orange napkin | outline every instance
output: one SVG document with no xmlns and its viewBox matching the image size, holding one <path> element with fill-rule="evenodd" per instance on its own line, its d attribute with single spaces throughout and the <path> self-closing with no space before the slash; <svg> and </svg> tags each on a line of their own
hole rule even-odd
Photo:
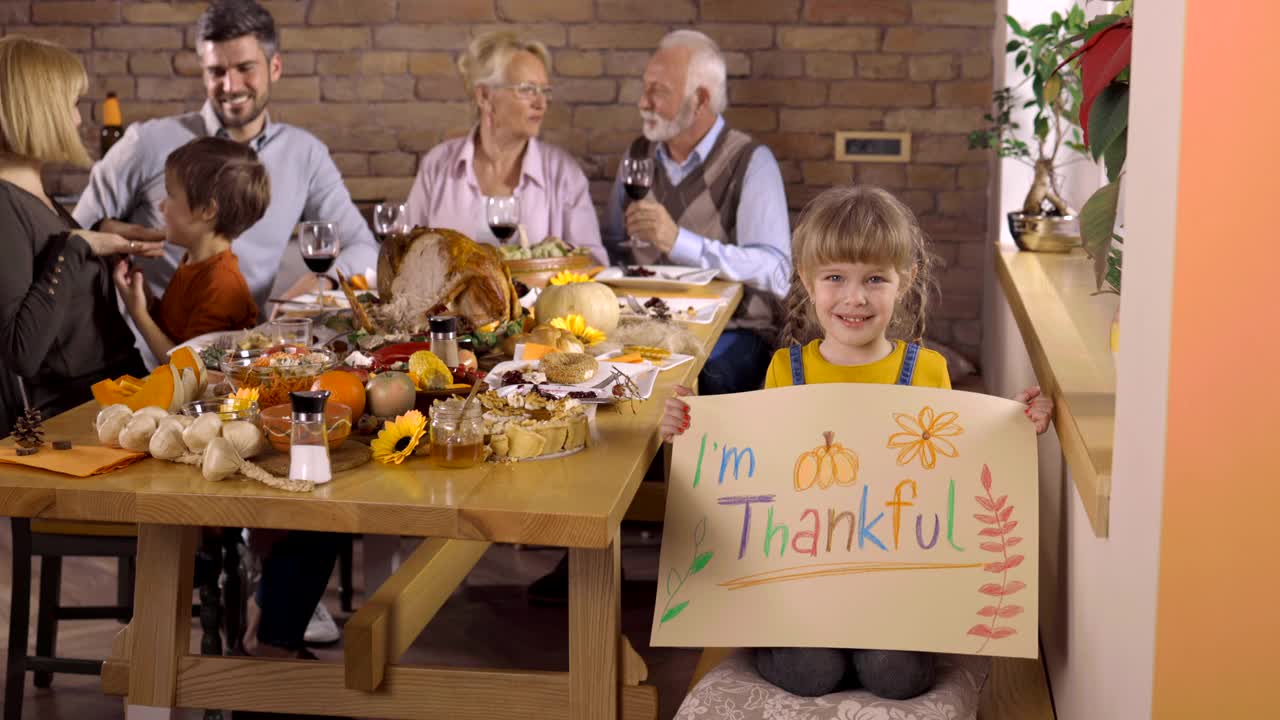
<svg viewBox="0 0 1280 720">
<path fill-rule="evenodd" d="M 536 343 L 523 343 L 522 361 L 533 361 L 538 360 L 547 354 L 556 350 L 554 347 Z"/>
<path fill-rule="evenodd" d="M 146 457 L 146 453 L 137 452 L 100 446 L 85 446 L 75 445 L 69 450 L 54 450 L 47 442 L 36 454 L 24 456 L 17 456 L 14 446 L 0 447 L 0 463 L 16 464 L 83 478 L 106 473 L 125 467 Z"/>
</svg>

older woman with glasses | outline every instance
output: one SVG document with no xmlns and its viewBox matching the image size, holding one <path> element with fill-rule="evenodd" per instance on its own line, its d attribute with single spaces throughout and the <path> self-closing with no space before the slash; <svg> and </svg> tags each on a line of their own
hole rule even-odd
<svg viewBox="0 0 1280 720">
<path fill-rule="evenodd" d="M 551 96 L 548 74 L 551 59 L 545 45 L 510 31 L 496 31 L 476 38 L 457 63 L 469 94 L 476 107 L 478 122 L 466 136 L 441 142 L 424 156 L 406 203 L 409 224 L 454 229 L 483 242 L 498 243 L 486 217 L 485 197 L 515 197 L 519 202 L 519 220 L 532 243 L 553 235 L 576 247 L 587 248 L 598 263 L 607 264 L 607 255 L 602 245 L 597 216 L 589 194 L 588 180 L 576 160 L 564 150 L 537 139 Z"/>
</svg>

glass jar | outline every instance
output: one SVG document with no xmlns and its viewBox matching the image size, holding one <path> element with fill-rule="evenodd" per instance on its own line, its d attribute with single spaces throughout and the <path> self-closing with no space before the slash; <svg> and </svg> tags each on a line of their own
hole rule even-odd
<svg viewBox="0 0 1280 720">
<path fill-rule="evenodd" d="M 481 412 L 482 408 L 480 402 L 473 402 L 464 410 L 465 398 L 456 397 L 433 403 L 429 433 L 430 441 L 429 456 L 434 463 L 446 468 L 464 468 L 471 467 L 481 462 L 484 456 L 484 430 Z"/>
</svg>

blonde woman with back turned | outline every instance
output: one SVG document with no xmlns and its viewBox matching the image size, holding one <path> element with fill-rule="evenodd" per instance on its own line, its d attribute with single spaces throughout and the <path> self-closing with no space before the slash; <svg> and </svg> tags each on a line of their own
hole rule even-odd
<svg viewBox="0 0 1280 720">
<path fill-rule="evenodd" d="M 15 379 L 22 378 L 29 404 L 47 418 L 91 399 L 90 385 L 105 378 L 145 372 L 128 326 L 119 314 L 111 274 L 112 258 L 161 255 L 163 242 L 130 241 L 119 235 L 83 230 L 68 213 L 45 193 L 40 174 L 45 163 L 67 163 L 87 168 L 91 162 L 77 130 L 82 121 L 77 104 L 87 88 L 87 75 L 78 58 L 53 43 L 13 35 L 0 39 L 0 258 L 0 365 L 6 372 L 0 373 L 0 436 L 6 435 L 23 408 Z"/>
<path fill-rule="evenodd" d="M 553 93 L 549 81 L 551 58 L 544 44 L 505 29 L 477 37 L 458 60 L 458 67 L 476 111 L 476 123 L 465 136 L 444 141 L 426 153 L 407 200 L 408 220 L 411 225 L 454 229 L 483 243 L 498 244 L 485 219 L 485 197 L 518 197 L 520 218 L 532 243 L 553 235 L 576 247 L 587 248 L 598 263 L 608 264 L 586 177 L 576 160 L 564 150 L 537 139 Z"/>
</svg>

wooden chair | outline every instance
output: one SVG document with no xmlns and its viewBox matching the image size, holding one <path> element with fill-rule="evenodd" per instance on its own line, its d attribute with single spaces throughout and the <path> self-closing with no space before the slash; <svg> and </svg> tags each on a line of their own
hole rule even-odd
<svg viewBox="0 0 1280 720">
<path fill-rule="evenodd" d="M 20 720 L 27 672 L 33 672 L 36 687 L 49 687 L 54 673 L 101 675 L 102 660 L 56 657 L 58 621 L 64 620 L 115 619 L 127 623 L 133 613 L 136 541 L 136 526 L 116 523 L 70 522 L 12 518 L 13 554 L 9 638 L 3 720 Z M 193 615 L 200 618 L 202 631 L 201 654 L 222 655 L 223 647 L 220 630 L 225 628 L 229 644 L 237 646 L 243 626 L 245 600 L 239 550 L 239 529 L 208 530 L 196 560 L 196 580 L 201 602 L 193 608 Z M 104 606 L 62 606 L 60 588 L 63 557 L 115 557 L 119 565 L 116 605 Z M 37 615 L 35 656 L 28 653 L 32 557 L 40 557 L 41 575 Z M 218 711 L 206 711 L 206 718 L 220 718 Z M 218 581 L 224 570 L 227 577 L 220 590 Z"/>
</svg>

